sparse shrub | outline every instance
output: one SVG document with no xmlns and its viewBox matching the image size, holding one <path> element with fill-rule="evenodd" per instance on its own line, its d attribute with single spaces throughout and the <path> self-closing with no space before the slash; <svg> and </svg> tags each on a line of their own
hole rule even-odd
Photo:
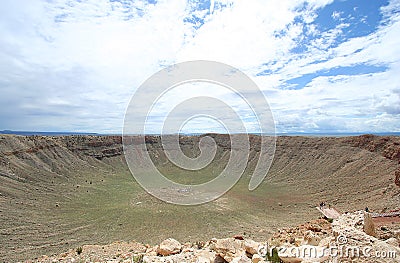
<svg viewBox="0 0 400 263">
<path fill-rule="evenodd" d="M 82 247 L 78 247 L 76 250 L 76 253 L 79 255 L 82 253 L 83 249 Z"/>
<path fill-rule="evenodd" d="M 275 248 L 273 248 L 272 253 L 272 255 L 269 254 L 269 252 L 267 252 L 266 258 L 268 262 L 277 263 L 282 263 L 283 261 L 279 258 L 278 254 L 278 250 Z"/>
<path fill-rule="evenodd" d="M 132 259 L 132 262 L 137 263 L 142 263 L 143 261 L 143 257 L 145 257 L 141 254 L 142 255 L 134 255 Z"/>
</svg>

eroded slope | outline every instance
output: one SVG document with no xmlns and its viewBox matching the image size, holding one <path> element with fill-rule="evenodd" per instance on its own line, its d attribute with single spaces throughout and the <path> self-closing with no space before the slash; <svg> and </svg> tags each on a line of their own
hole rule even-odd
<svg viewBox="0 0 400 263">
<path fill-rule="evenodd" d="M 166 204 L 150 196 L 139 187 L 129 172 L 122 154 L 121 136 L 76 136 L 54 137 L 1 135 L 0 140 L 0 258 L 6 260 L 31 258 L 43 254 L 57 253 L 67 248 L 97 241 L 100 245 L 120 240 L 156 243 L 170 236 L 183 241 L 205 240 L 214 236 L 221 237 L 240 234 L 264 240 L 277 228 L 301 223 L 317 216 L 314 206 L 323 200 L 334 205 L 343 211 L 361 209 L 367 206 L 372 210 L 378 211 L 396 208 L 400 202 L 400 188 L 394 184 L 395 172 L 399 165 L 399 137 L 358 136 L 341 138 L 325 137 L 278 137 L 274 162 L 266 180 L 256 191 L 247 191 L 248 177 L 243 179 L 230 192 L 214 202 L 202 206 L 182 207 Z M 159 168 L 172 179 L 184 182 L 196 182 L 216 176 L 223 168 L 229 156 L 229 137 L 225 135 L 210 135 L 216 137 L 219 149 L 213 164 L 200 172 L 189 173 L 173 166 L 165 157 L 158 137 L 150 136 L 146 140 L 152 158 Z M 198 137 L 184 137 L 181 141 L 182 150 L 189 156 L 198 155 Z M 257 161 L 258 136 L 251 136 L 252 149 L 246 175 L 250 174 Z"/>
</svg>

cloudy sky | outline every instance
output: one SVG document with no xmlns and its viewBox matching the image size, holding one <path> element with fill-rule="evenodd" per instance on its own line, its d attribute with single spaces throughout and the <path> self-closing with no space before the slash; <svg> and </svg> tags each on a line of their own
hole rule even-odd
<svg viewBox="0 0 400 263">
<path fill-rule="evenodd" d="M 400 1 L 362 0 L 314 0 L 306 1 L 284 0 L 187 1 L 183 0 L 148 1 L 124 0 L 46 0 L 2 0 L 0 10 L 0 129 L 47 131 L 65 131 L 121 133 L 125 112 L 131 97 L 139 86 L 154 73 L 174 63 L 192 60 L 210 60 L 225 63 L 243 71 L 257 84 L 267 98 L 279 132 L 400 132 Z M 170 96 L 176 100 L 176 96 L 210 94 L 210 87 L 200 88 L 196 85 L 187 85 Z M 207 130 L 209 123 L 199 118 L 190 126 L 193 132 Z M 165 107 L 155 107 L 158 116 L 166 115 Z M 235 98 L 227 94 L 227 103 L 234 103 Z M 213 88 L 218 96 L 225 93 Z M 241 111 L 237 103 L 235 110 Z"/>
</svg>

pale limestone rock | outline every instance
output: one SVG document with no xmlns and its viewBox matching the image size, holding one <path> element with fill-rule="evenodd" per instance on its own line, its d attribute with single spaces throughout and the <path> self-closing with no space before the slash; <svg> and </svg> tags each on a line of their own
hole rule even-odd
<svg viewBox="0 0 400 263">
<path fill-rule="evenodd" d="M 375 226 L 374 224 L 371 216 L 370 213 L 366 212 L 364 214 L 364 224 L 363 229 L 365 233 L 371 236 L 372 236 L 376 237 L 376 233 Z"/>
<path fill-rule="evenodd" d="M 224 239 L 219 239 L 214 242 L 210 245 L 211 250 L 212 249 L 220 256 L 228 262 L 230 262 L 235 258 L 245 254 L 244 242 L 243 241 L 232 238 L 228 238 Z"/>
<path fill-rule="evenodd" d="M 328 237 L 321 239 L 321 240 L 318 245 L 318 246 L 323 247 L 329 248 L 331 243 L 335 240 L 333 237 Z"/>
<path fill-rule="evenodd" d="M 364 217 L 364 212 L 360 211 L 349 214 L 344 214 L 332 223 L 332 230 L 335 235 L 341 234 L 348 238 L 344 245 L 347 246 L 367 247 L 370 248 L 370 253 L 374 253 L 376 251 L 383 252 L 381 251 L 387 252 L 394 251 L 398 256 L 400 252 L 400 248 L 387 243 L 367 234 L 364 230 L 365 228 L 364 223 L 368 222 L 368 215 Z M 377 263 L 398 262 L 398 258 L 392 258 L 364 257 L 359 262 Z M 360 216 L 362 219 L 362 223 L 360 226 Z M 342 262 L 340 257 L 338 262 Z M 367 218 L 367 220 L 363 219 Z"/>
<path fill-rule="evenodd" d="M 260 262 L 264 261 L 262 257 L 258 254 L 254 254 L 252 257 L 252 263 L 262 263 Z"/>
<path fill-rule="evenodd" d="M 288 257 L 282 256 L 284 257 L 280 257 L 281 261 L 285 263 L 301 263 L 302 261 L 301 259 L 294 257 Z"/>
<path fill-rule="evenodd" d="M 300 263 L 302 260 L 299 258 L 298 258 L 290 253 L 289 249 L 293 247 L 289 244 L 282 244 L 280 247 L 284 249 L 278 249 L 277 252 L 279 257 L 283 262 L 288 263 Z"/>
<path fill-rule="evenodd" d="M 209 261 L 214 263 L 216 258 L 216 253 L 212 251 L 206 250 L 199 250 L 201 251 L 196 251 L 196 256 L 208 259 Z"/>
<path fill-rule="evenodd" d="M 181 253 L 193 252 L 194 250 L 191 245 L 190 243 L 185 243 L 182 247 L 181 251 L 183 252 Z"/>
<path fill-rule="evenodd" d="M 373 259 L 377 260 L 375 262 L 379 263 L 388 262 L 396 262 L 398 263 L 398 257 L 400 254 L 400 248 L 397 246 L 393 246 L 390 241 L 386 240 L 387 241 L 379 241 L 373 244 L 375 245 L 371 246 L 372 250 L 373 251 L 377 251 L 380 253 L 387 253 L 392 252 L 390 253 L 395 253 L 396 256 L 393 258 L 386 257 L 377 258 L 377 257 Z M 398 245 L 397 241 L 395 244 Z"/>
<path fill-rule="evenodd" d="M 153 247 L 148 247 L 145 252 L 146 255 L 151 256 L 157 256 L 157 246 Z"/>
<path fill-rule="evenodd" d="M 197 258 L 195 263 L 211 263 L 210 259 L 206 258 L 200 256 L 200 257 Z"/>
<path fill-rule="evenodd" d="M 303 239 L 303 245 L 307 245 L 318 246 L 319 242 L 320 244 L 321 239 L 320 237 L 316 235 L 311 231 L 307 231 Z"/>
<path fill-rule="evenodd" d="M 399 242 L 397 238 L 390 238 L 384 242 L 395 247 L 399 247 Z"/>
<path fill-rule="evenodd" d="M 292 246 L 292 247 L 288 246 L 284 247 L 287 249 L 283 250 L 278 250 L 278 255 L 281 260 L 286 263 L 290 263 L 311 262 L 323 262 L 329 259 L 329 255 L 325 255 L 324 250 L 326 248 L 322 247 L 309 245 L 301 245 L 303 246 L 296 247 Z"/>
<path fill-rule="evenodd" d="M 258 253 L 258 249 L 260 245 L 261 244 L 250 239 L 246 239 L 248 240 L 245 240 L 244 245 L 246 252 L 252 255 L 253 255 Z"/>
<path fill-rule="evenodd" d="M 252 263 L 252 260 L 245 255 L 241 255 L 241 256 L 233 258 L 234 259 L 230 262 L 233 263 Z"/>
<path fill-rule="evenodd" d="M 400 230 L 396 230 L 395 232 L 394 230 L 394 235 L 399 241 L 400 239 Z"/>
<path fill-rule="evenodd" d="M 146 255 L 151 256 L 157 256 L 157 252 L 156 251 L 152 251 L 148 253 L 146 253 Z"/>
<path fill-rule="evenodd" d="M 179 253 L 181 251 L 182 247 L 182 246 L 179 241 L 176 240 L 172 238 L 169 238 L 161 242 L 157 249 L 157 253 L 161 255 L 166 256 Z"/>
</svg>

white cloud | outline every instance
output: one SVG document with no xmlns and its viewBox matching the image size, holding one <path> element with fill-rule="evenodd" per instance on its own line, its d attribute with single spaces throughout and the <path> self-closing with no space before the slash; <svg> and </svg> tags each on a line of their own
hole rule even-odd
<svg viewBox="0 0 400 263">
<path fill-rule="evenodd" d="M 146 1 L 108 1 L 104 0 L 72 1 L 9 1 L 3 1 L 0 11 L 0 84 L 2 109 L 0 113 L 1 129 L 46 130 L 73 130 L 107 132 L 120 132 L 125 109 L 134 90 L 153 73 L 167 65 L 192 59 L 213 60 L 229 64 L 244 71 L 257 82 L 269 99 L 281 131 L 299 131 L 337 129 L 343 131 L 355 131 L 380 129 L 399 130 L 399 92 L 400 44 L 400 16 L 397 12 L 400 1 L 392 1 L 388 6 L 381 9 L 384 15 L 384 23 L 369 35 L 349 39 L 342 43 L 337 43 L 337 38 L 343 35 L 349 24 L 339 21 L 334 29 L 323 32 L 312 22 L 317 18 L 317 11 L 334 2 L 330 0 L 297 1 L 285 0 L 224 1 L 215 0 L 198 7 L 203 3 L 183 0 L 162 1 L 152 4 Z M 338 67 L 355 65 L 371 65 L 388 67 L 385 72 L 354 76 L 316 77 L 302 90 L 282 90 L 286 80 Z M 308 38 L 312 39 L 301 53 L 294 53 L 292 49 Z M 336 10 L 331 16 L 339 20 L 341 12 Z M 183 97 L 194 92 L 188 89 L 181 92 Z M 270 71 L 268 75 L 258 76 L 261 71 Z"/>
<path fill-rule="evenodd" d="M 331 16 L 333 19 L 338 20 L 341 18 L 342 12 L 334 11 Z"/>
</svg>

